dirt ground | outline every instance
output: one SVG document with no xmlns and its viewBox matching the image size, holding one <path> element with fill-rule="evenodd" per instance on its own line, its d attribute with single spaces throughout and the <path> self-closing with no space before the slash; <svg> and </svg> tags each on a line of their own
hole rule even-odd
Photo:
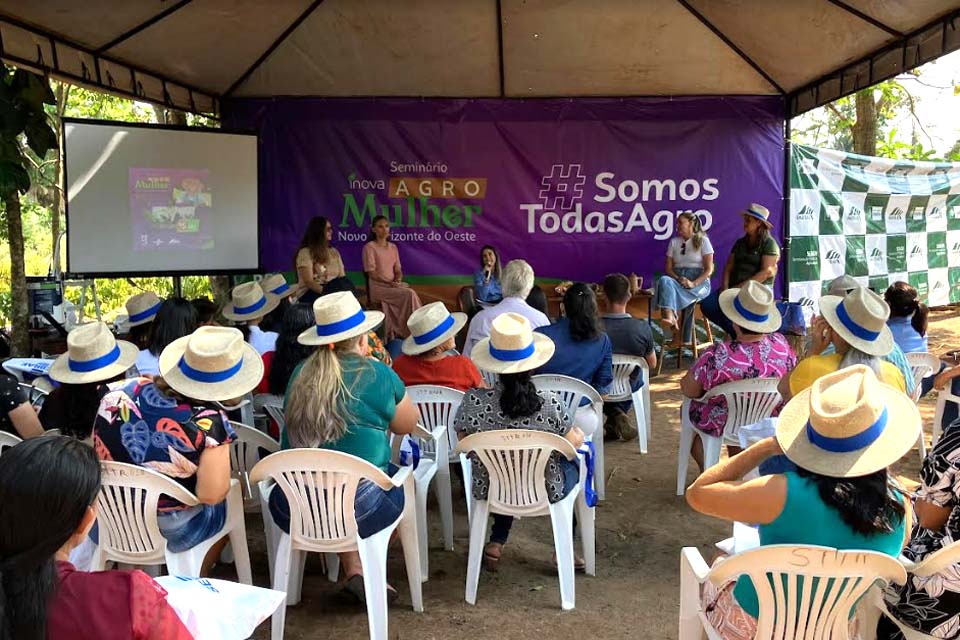
<svg viewBox="0 0 960 640">
<path fill-rule="evenodd" d="M 662 375 L 652 380 L 653 425 L 649 453 L 641 456 L 637 442 L 607 444 L 607 498 L 597 509 L 597 577 L 577 574 L 575 611 L 560 610 L 558 577 L 552 563 L 552 537 L 548 518 L 525 519 L 515 524 L 497 573 L 481 573 L 476 607 L 464 603 L 468 534 L 466 512 L 460 488 L 454 478 L 455 550 L 442 550 L 439 517 L 435 503 L 430 506 L 430 580 L 423 584 L 424 614 L 412 612 L 400 548 L 392 548 L 388 568 L 391 583 L 400 591 L 400 600 L 389 612 L 390 637 L 424 640 L 454 638 L 538 638 L 559 633 L 566 637 L 663 640 L 677 638 L 679 555 L 682 546 L 697 546 L 708 560 L 715 554 L 713 544 L 730 535 L 730 524 L 692 512 L 682 498 L 675 496 L 680 397 L 677 384 L 681 374 L 668 361 Z M 368 637 L 365 608 L 346 602 L 320 572 L 319 556 L 308 558 L 301 603 L 287 610 L 285 638 L 292 640 L 315 638 L 362 639 Z M 931 314 L 930 351 L 937 354 L 960 346 L 960 310 L 948 309 Z M 247 525 L 255 584 L 268 586 L 266 559 L 260 516 L 248 516 Z M 916 448 L 897 465 L 896 471 L 916 479 L 920 463 Z M 933 393 L 920 404 L 928 443 L 935 402 Z M 258 631 L 256 638 L 270 638 L 267 622 Z M 693 480 L 696 466 L 691 462 L 688 483 Z M 222 577 L 233 577 L 229 566 Z"/>
</svg>

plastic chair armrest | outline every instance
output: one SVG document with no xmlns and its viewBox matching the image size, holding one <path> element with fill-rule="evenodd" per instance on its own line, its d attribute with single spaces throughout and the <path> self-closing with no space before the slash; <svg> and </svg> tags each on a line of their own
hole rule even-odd
<svg viewBox="0 0 960 640">
<path fill-rule="evenodd" d="M 681 561 L 689 567 L 700 583 L 705 582 L 709 576 L 710 568 L 705 561 L 697 548 L 693 547 L 684 547 L 682 550 Z"/>
<path fill-rule="evenodd" d="M 389 489 L 393 487 L 402 487 L 407 481 L 407 479 L 412 477 L 413 471 L 413 466 L 404 466 L 399 469 L 399 471 L 389 478 L 389 484 L 382 487 L 385 489 Z"/>
</svg>

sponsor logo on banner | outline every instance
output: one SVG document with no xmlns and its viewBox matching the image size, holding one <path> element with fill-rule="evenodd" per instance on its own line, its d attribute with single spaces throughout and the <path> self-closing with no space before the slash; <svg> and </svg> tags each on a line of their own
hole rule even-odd
<svg viewBox="0 0 960 640">
<path fill-rule="evenodd" d="M 910 252 L 910 257 L 917 257 L 923 255 L 923 248 L 916 244 Z"/>
<path fill-rule="evenodd" d="M 870 209 L 870 219 L 875 222 L 883 220 L 883 206 L 872 206 Z"/>
<path fill-rule="evenodd" d="M 813 221 L 815 214 L 813 208 L 806 204 L 796 215 L 797 220 L 806 220 Z"/>
<path fill-rule="evenodd" d="M 944 218 L 944 211 L 940 207 L 934 206 L 931 210 L 927 217 L 928 222 L 943 220 Z"/>
<path fill-rule="evenodd" d="M 889 213 L 889 218 L 895 220 L 899 220 L 904 218 L 905 212 L 902 208 L 896 207 Z"/>
<path fill-rule="evenodd" d="M 858 207 L 853 206 L 845 211 L 845 216 L 847 220 L 852 221 L 861 221 L 863 212 Z"/>
<path fill-rule="evenodd" d="M 825 258 L 828 262 L 833 263 L 841 263 L 841 255 L 838 251 L 834 250 L 829 250 L 826 254 Z"/>
<path fill-rule="evenodd" d="M 884 253 L 878 247 L 874 247 L 870 254 L 871 260 L 881 261 L 884 257 Z"/>
<path fill-rule="evenodd" d="M 800 298 L 798 304 L 804 307 L 813 307 L 816 305 L 816 301 L 811 298 L 805 296 Z"/>
</svg>

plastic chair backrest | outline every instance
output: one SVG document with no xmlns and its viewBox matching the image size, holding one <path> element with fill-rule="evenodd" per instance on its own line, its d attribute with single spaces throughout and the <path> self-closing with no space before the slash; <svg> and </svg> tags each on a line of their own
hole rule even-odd
<svg viewBox="0 0 960 640">
<path fill-rule="evenodd" d="M 271 404 L 265 404 L 263 407 L 269 417 L 276 423 L 281 434 L 285 429 L 285 414 L 282 406 Z"/>
<path fill-rule="evenodd" d="M 0 431 L 0 455 L 8 448 L 16 445 L 23 441 L 21 438 L 11 433 Z"/>
<path fill-rule="evenodd" d="M 532 376 L 532 380 L 537 389 L 541 391 L 553 391 L 559 395 L 566 411 L 572 416 L 580 406 L 582 398 L 586 397 L 597 406 L 602 403 L 602 398 L 592 386 L 576 378 L 569 376 L 557 374 L 541 374 Z"/>
<path fill-rule="evenodd" d="M 913 374 L 915 385 L 919 387 L 922 379 L 930 375 L 938 372 L 940 367 L 940 360 L 932 354 L 923 352 L 921 353 L 906 353 L 905 356 Z"/>
<path fill-rule="evenodd" d="M 161 557 L 166 547 L 165 539 L 161 536 L 157 521 L 157 506 L 161 493 L 189 506 L 200 504 L 196 497 L 172 479 L 157 472 L 136 465 L 102 460 L 101 488 L 98 499 L 99 544 L 110 559 L 131 564 L 138 564 L 137 560 Z"/>
<path fill-rule="evenodd" d="M 711 389 L 698 400 L 704 401 L 721 395 L 725 397 L 728 409 L 727 420 L 724 430 L 724 438 L 736 440 L 740 427 L 756 423 L 772 416 L 773 412 L 781 401 L 781 397 L 777 388 L 780 379 L 774 378 L 756 378 L 752 379 L 724 383 Z"/>
<path fill-rule="evenodd" d="M 639 367 L 643 376 L 644 385 L 649 384 L 649 365 L 644 357 L 622 354 L 614 354 L 612 360 L 612 366 L 613 380 L 608 397 L 610 401 L 621 401 L 629 399 L 633 393 L 630 378 L 634 370 Z"/>
<path fill-rule="evenodd" d="M 759 605 L 756 640 L 816 640 L 830 638 L 834 640 L 848 640 L 849 615 L 861 598 L 877 581 L 904 584 L 907 572 L 897 559 L 878 552 L 854 550 L 843 551 L 827 547 L 791 545 L 770 545 L 732 556 L 710 569 L 709 578 L 718 587 L 742 575 L 749 576 L 756 589 Z"/>
<path fill-rule="evenodd" d="M 521 516 L 545 515 L 549 509 L 549 502 L 545 484 L 545 469 L 551 454 L 556 450 L 570 460 L 576 459 L 577 453 L 572 444 L 560 436 L 542 431 L 519 429 L 504 429 L 473 434 L 462 439 L 458 446 L 457 453 L 473 453 L 486 469 L 489 476 L 488 500 L 492 512 Z"/>
<path fill-rule="evenodd" d="M 461 391 L 447 387 L 434 385 L 415 385 L 407 387 L 407 394 L 418 409 L 420 416 L 420 424 L 426 431 L 431 432 L 438 426 L 446 426 L 447 441 L 449 446 L 448 451 L 453 452 L 456 448 L 458 441 L 453 425 L 464 395 Z M 422 439 L 421 444 L 421 457 L 435 457 L 435 446 L 432 439 Z"/>
<path fill-rule="evenodd" d="M 48 395 L 47 391 L 40 389 L 29 383 L 19 382 L 18 386 L 27 394 L 30 405 L 40 408 Z"/>
<path fill-rule="evenodd" d="M 260 460 L 260 449 L 264 449 L 269 453 L 274 453 L 280 450 L 280 445 L 277 441 L 253 427 L 239 423 L 230 423 L 238 437 L 230 444 L 231 470 L 239 481 L 246 508 L 259 503 L 259 495 L 255 490 L 256 485 L 249 482 L 249 472 Z"/>
<path fill-rule="evenodd" d="M 268 456 L 255 465 L 250 474 L 250 483 L 262 482 L 272 478 L 286 497 L 290 508 L 290 536 L 296 548 L 316 552 L 338 551 L 353 548 L 356 544 L 357 526 L 354 509 L 355 494 L 360 480 L 367 479 L 385 489 L 391 489 L 394 485 L 384 472 L 363 459 L 337 451 L 317 449 L 289 449 Z M 265 483 L 260 485 L 261 492 L 266 489 Z"/>
<path fill-rule="evenodd" d="M 906 559 L 901 556 L 900 560 L 904 564 L 905 568 L 910 574 L 922 577 L 928 577 L 933 576 L 954 565 L 960 563 L 960 541 L 955 541 L 927 556 L 920 563 L 914 563 Z"/>
</svg>

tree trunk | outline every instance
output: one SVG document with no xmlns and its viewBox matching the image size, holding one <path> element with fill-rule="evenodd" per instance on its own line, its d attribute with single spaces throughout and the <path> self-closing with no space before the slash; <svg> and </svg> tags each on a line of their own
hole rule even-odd
<svg viewBox="0 0 960 640">
<path fill-rule="evenodd" d="M 55 92 L 57 103 L 57 115 L 54 127 L 58 142 L 54 150 L 56 159 L 55 170 L 55 178 L 52 209 L 51 213 L 52 257 L 52 263 L 63 267 L 59 260 L 60 248 L 59 238 L 61 227 L 61 217 L 63 210 L 64 197 L 63 172 L 63 140 L 61 124 L 70 90 L 70 85 L 60 82 L 55 82 Z"/>
<path fill-rule="evenodd" d="M 855 93 L 856 121 L 852 126 L 853 146 L 854 153 L 872 156 L 876 155 L 878 129 L 877 116 L 877 105 L 874 99 L 872 87 Z"/>
<path fill-rule="evenodd" d="M 11 284 L 12 356 L 25 357 L 30 356 L 29 320 L 24 257 L 24 243 L 22 229 L 21 208 L 18 193 L 14 193 L 3 198 L 6 216 L 7 228 L 7 235 L 10 247 L 11 277 Z"/>
<path fill-rule="evenodd" d="M 230 289 L 230 276 L 211 276 L 209 277 L 211 291 L 213 295 L 215 303 L 221 306 L 229 301 Z"/>
</svg>

